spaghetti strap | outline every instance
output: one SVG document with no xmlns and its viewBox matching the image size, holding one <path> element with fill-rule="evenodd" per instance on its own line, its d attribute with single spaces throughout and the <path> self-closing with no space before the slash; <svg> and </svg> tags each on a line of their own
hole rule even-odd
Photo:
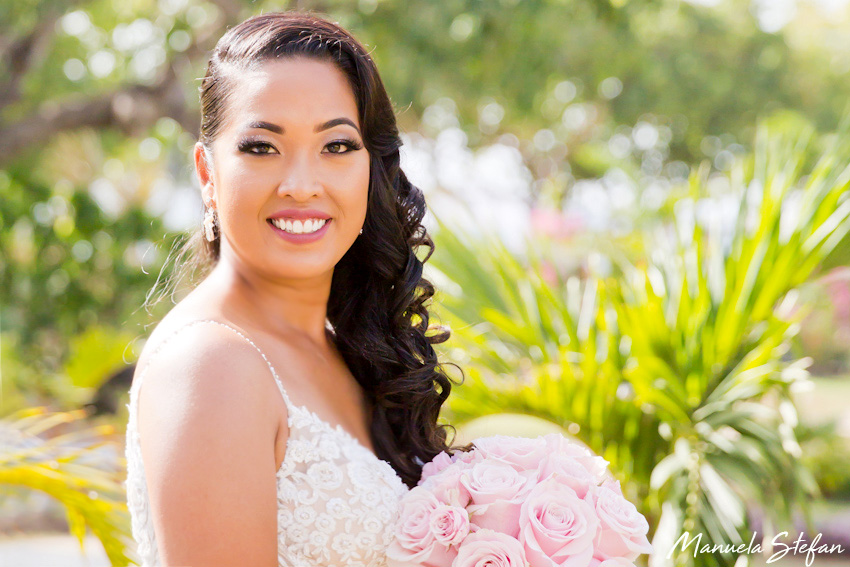
<svg viewBox="0 0 850 567">
<path fill-rule="evenodd" d="M 181 331 L 189 327 L 202 323 L 214 323 L 231 330 L 253 346 L 266 362 L 273 376 L 290 414 L 293 405 L 285 390 L 275 369 L 266 355 L 249 337 L 240 330 L 233 326 L 213 319 L 202 319 L 192 321 L 179 327 L 157 345 L 156 349 L 152 352 L 149 358 L 152 359 L 160 349 Z M 149 363 L 139 375 L 135 388 L 138 390 L 141 386 L 142 379 L 149 366 Z"/>
<path fill-rule="evenodd" d="M 240 330 L 228 324 L 215 320 L 206 320 L 204 321 L 212 322 L 227 328 L 233 331 L 244 339 L 253 346 L 266 362 L 274 378 L 280 392 L 287 406 L 287 409 L 291 416 L 291 410 L 293 405 L 286 392 L 274 367 L 263 351 L 245 334 Z"/>
</svg>

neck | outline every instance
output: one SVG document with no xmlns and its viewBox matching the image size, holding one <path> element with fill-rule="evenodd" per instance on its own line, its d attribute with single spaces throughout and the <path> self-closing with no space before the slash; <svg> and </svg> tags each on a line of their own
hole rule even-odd
<svg viewBox="0 0 850 567">
<path fill-rule="evenodd" d="M 321 350 L 334 350 L 331 334 L 326 327 L 327 306 L 331 285 L 332 271 L 317 277 L 285 280 L 272 278 L 253 269 L 243 269 L 236 263 L 223 257 L 203 283 L 215 289 L 216 296 L 220 298 L 222 313 L 233 320 L 283 338 L 309 339 Z"/>
</svg>

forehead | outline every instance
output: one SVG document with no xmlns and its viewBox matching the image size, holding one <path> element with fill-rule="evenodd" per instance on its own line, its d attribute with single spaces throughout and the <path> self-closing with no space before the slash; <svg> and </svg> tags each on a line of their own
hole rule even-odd
<svg viewBox="0 0 850 567">
<path fill-rule="evenodd" d="M 229 111 L 231 124 L 239 126 L 252 119 L 263 119 L 285 125 L 303 123 L 312 127 L 318 122 L 345 115 L 359 125 L 356 100 L 348 80 L 342 71 L 333 63 L 300 57 L 286 59 L 266 61 L 254 69 L 236 71 L 231 76 L 233 88 Z"/>
</svg>

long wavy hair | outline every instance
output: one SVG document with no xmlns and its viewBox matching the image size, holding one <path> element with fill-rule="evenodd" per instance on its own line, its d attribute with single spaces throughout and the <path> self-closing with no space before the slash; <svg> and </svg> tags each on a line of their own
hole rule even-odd
<svg viewBox="0 0 850 567">
<path fill-rule="evenodd" d="M 200 87 L 201 119 L 200 140 L 211 158 L 210 147 L 224 121 L 236 71 L 254 68 L 265 61 L 297 56 L 332 62 L 345 74 L 355 96 L 364 143 L 371 157 L 367 212 L 363 232 L 334 268 L 327 314 L 337 349 L 366 393 L 371 415 L 371 436 L 377 455 L 390 463 L 409 488 L 415 486 L 420 477 L 422 466 L 442 451 L 469 449 L 447 445 L 447 424 L 437 424 L 441 406 L 450 394 L 452 381 L 444 371 L 432 345 L 448 340 L 451 331 L 442 325 L 429 326 L 428 300 L 434 295 L 435 288 L 423 275 L 423 265 L 434 252 L 434 244 L 421 221 L 427 212 L 423 191 L 410 183 L 400 167 L 400 139 L 393 107 L 370 54 L 349 32 L 311 12 L 291 11 L 257 15 L 228 30 L 216 44 Z M 220 234 L 210 243 L 199 228 L 183 245 L 176 262 L 177 269 L 168 282 L 173 297 L 174 288 L 181 280 L 208 274 L 220 257 Z M 422 245 L 430 249 L 422 260 L 415 253 Z"/>
</svg>

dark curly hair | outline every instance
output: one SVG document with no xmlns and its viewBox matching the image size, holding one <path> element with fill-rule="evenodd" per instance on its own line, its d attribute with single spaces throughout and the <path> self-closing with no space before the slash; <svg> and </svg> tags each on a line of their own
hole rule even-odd
<svg viewBox="0 0 850 567">
<path fill-rule="evenodd" d="M 222 126 L 232 85 L 231 71 L 253 68 L 267 60 L 298 56 L 333 62 L 346 76 L 356 99 L 364 144 L 370 155 L 370 174 L 367 211 L 363 232 L 334 268 L 327 313 L 336 347 L 367 395 L 371 413 L 371 436 L 378 456 L 390 463 L 409 488 L 419 482 L 422 466 L 443 450 L 451 454 L 456 448 L 447 445 L 447 425 L 437 424 L 440 408 L 451 392 L 452 381 L 443 371 L 432 345 L 448 340 L 451 330 L 439 325 L 429 327 L 427 303 L 436 289 L 423 275 L 423 265 L 434 251 L 434 244 L 421 222 L 427 210 L 423 192 L 410 183 L 400 167 L 400 139 L 393 107 L 370 54 L 349 32 L 309 11 L 286 11 L 257 15 L 228 30 L 216 45 L 199 89 L 202 117 L 199 138 L 209 156 L 210 145 Z M 178 261 L 177 283 L 189 274 L 208 272 L 220 257 L 220 237 L 209 243 L 199 229 L 184 245 L 179 256 L 191 256 L 188 262 Z M 415 252 L 421 245 L 430 248 L 422 260 Z M 436 327 L 437 334 L 425 335 Z"/>
</svg>

